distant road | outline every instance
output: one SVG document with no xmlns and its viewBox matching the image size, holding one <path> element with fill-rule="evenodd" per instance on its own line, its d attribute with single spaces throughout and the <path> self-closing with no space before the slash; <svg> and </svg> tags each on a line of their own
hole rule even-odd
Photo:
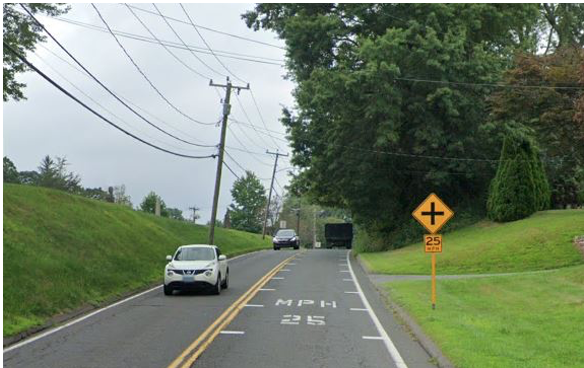
<svg viewBox="0 0 584 368">
<path fill-rule="evenodd" d="M 369 367 L 430 368 L 429 356 L 397 323 L 385 310 L 372 286 L 357 264 L 347 265 L 347 250 L 312 250 L 308 251 L 268 251 L 256 253 L 230 261 L 230 287 L 218 296 L 195 293 L 164 297 L 161 287 L 35 341 L 5 352 L 4 367 L 58 367 L 63 368 L 100 367 L 215 367 L 219 368 L 272 367 Z"/>
</svg>

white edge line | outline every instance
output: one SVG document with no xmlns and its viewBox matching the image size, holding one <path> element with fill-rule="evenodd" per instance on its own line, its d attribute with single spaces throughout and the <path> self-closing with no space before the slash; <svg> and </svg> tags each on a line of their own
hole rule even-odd
<svg viewBox="0 0 584 368">
<path fill-rule="evenodd" d="M 265 288 L 261 288 L 257 290 L 261 291 L 275 291 L 275 289 Z"/>
<path fill-rule="evenodd" d="M 364 308 L 350 308 L 351 311 L 368 311 L 368 309 Z"/>
<path fill-rule="evenodd" d="M 348 251 L 346 256 L 349 269 L 352 277 L 355 281 L 356 286 L 360 297 L 372 320 L 381 336 L 388 351 L 397 367 L 398 368 L 409 368 L 405 362 L 379 320 L 363 292 L 361 287 L 356 277 L 349 259 L 351 251 Z"/>
<path fill-rule="evenodd" d="M 362 336 L 363 339 L 370 340 L 384 340 L 384 338 L 380 336 Z"/>
<path fill-rule="evenodd" d="M 235 331 L 227 330 L 224 330 L 220 331 L 220 334 L 225 334 L 242 335 L 246 333 L 243 331 Z"/>
<path fill-rule="evenodd" d="M 157 286 L 122 300 L 110 305 L 94 311 L 77 319 L 68 322 L 63 325 L 57 327 L 46 331 L 30 338 L 22 341 L 3 349 L 3 353 L 6 353 L 52 334 L 70 326 L 80 322 L 102 312 L 106 310 L 117 306 L 126 302 L 134 299 L 151 292 L 161 287 L 161 285 Z"/>
<path fill-rule="evenodd" d="M 286 278 L 282 277 L 273 277 L 270 279 L 275 280 L 283 280 Z"/>
<path fill-rule="evenodd" d="M 245 307 L 264 307 L 264 305 L 254 304 L 246 304 Z"/>
<path fill-rule="evenodd" d="M 82 321 L 87 319 L 104 311 L 117 306 L 134 299 L 151 292 L 154 291 L 162 286 L 162 284 L 152 288 L 131 296 L 99 309 L 59 326 L 47 330 L 37 335 L 33 335 L 33 336 L 20 341 L 3 349 L 3 353 L 6 353 L 43 338 Z M 266 250 L 252 251 L 254 252 L 245 253 L 229 259 L 231 261 L 235 260 L 244 256 L 249 256 L 250 254 L 262 252 Z"/>
</svg>

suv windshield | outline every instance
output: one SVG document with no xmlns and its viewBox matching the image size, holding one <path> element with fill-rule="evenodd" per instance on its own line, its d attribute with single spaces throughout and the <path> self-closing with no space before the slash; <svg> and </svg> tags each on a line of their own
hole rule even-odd
<svg viewBox="0 0 584 368">
<path fill-rule="evenodd" d="M 294 230 L 279 230 L 276 234 L 276 236 L 281 237 L 292 237 L 296 235 Z"/>
<path fill-rule="evenodd" d="M 175 260 L 180 261 L 210 261 L 215 259 L 215 251 L 211 248 L 206 248 L 200 247 L 202 248 L 183 248 L 179 250 L 175 256 Z"/>
</svg>

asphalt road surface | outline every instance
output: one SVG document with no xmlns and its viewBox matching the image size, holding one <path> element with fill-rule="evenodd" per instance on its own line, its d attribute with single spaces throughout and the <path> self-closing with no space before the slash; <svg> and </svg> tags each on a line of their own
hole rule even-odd
<svg viewBox="0 0 584 368">
<path fill-rule="evenodd" d="M 230 261 L 230 287 L 218 296 L 198 292 L 164 297 L 160 287 L 74 323 L 53 333 L 4 350 L 4 367 L 100 367 L 154 367 L 158 368 L 199 367 L 211 368 L 282 367 L 365 367 L 431 368 L 430 357 L 405 331 L 385 309 L 377 293 L 358 264 L 351 260 L 348 265 L 347 250 L 320 250 L 258 252 Z"/>
</svg>

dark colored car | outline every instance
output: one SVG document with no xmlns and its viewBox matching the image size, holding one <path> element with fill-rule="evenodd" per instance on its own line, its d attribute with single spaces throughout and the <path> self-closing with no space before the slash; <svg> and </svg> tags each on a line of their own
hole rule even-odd
<svg viewBox="0 0 584 368">
<path fill-rule="evenodd" d="M 294 229 L 279 229 L 273 239 L 273 246 L 274 250 L 278 250 L 282 247 L 292 247 L 299 250 L 300 240 L 296 233 Z"/>
<path fill-rule="evenodd" d="M 352 246 L 353 232 L 353 227 L 352 223 L 338 223 L 334 224 L 330 223 L 331 224 L 325 224 L 325 232 L 326 248 L 339 247 L 344 247 L 350 250 Z"/>
</svg>

